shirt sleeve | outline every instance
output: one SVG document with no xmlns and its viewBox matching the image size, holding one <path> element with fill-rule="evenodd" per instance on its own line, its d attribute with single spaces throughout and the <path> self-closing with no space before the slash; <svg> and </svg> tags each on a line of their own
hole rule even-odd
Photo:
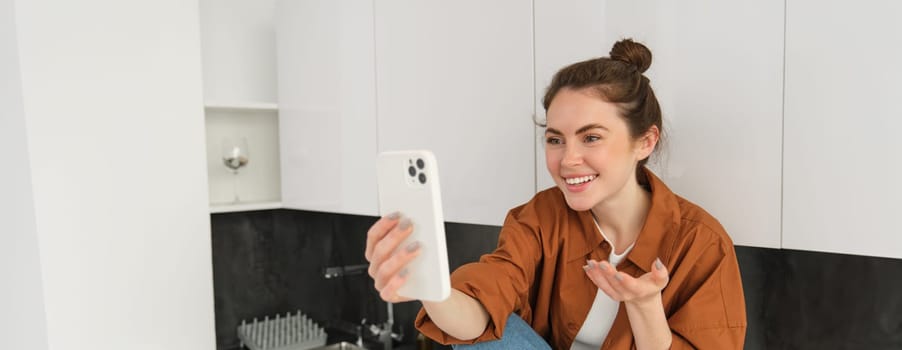
<svg viewBox="0 0 902 350">
<path fill-rule="evenodd" d="M 463 341 L 450 336 L 435 325 L 423 309 L 418 313 L 415 323 L 418 330 L 426 336 L 443 344 L 473 343 L 497 339 L 501 338 L 507 318 L 514 312 L 531 313 L 528 297 L 530 287 L 534 280 L 535 272 L 542 255 L 542 248 L 537 225 L 531 225 L 517 219 L 516 211 L 510 211 L 499 234 L 499 242 L 495 251 L 482 256 L 479 261 L 461 266 L 451 275 L 452 287 L 479 301 L 489 314 L 490 319 L 482 335 L 472 340 Z"/>
<path fill-rule="evenodd" d="M 730 241 L 716 240 L 707 244 L 701 244 L 696 248 L 691 248 L 680 265 L 689 268 L 674 272 L 683 274 L 682 285 L 669 287 L 676 288 L 677 294 L 674 300 L 682 301 L 673 305 L 668 322 L 673 334 L 672 349 L 707 349 L 726 350 L 743 348 L 746 330 L 746 321 L 745 304 L 738 265 L 734 249 Z"/>
</svg>

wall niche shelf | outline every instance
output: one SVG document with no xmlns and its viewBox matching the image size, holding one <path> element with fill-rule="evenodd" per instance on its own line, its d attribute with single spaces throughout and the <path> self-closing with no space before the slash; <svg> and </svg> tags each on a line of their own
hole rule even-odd
<svg viewBox="0 0 902 350">
<path fill-rule="evenodd" d="M 279 157 L 278 104 L 274 103 L 227 100 L 217 100 L 213 99 L 204 103 L 210 212 L 219 213 L 274 209 L 281 208 L 281 188 Z M 239 194 L 243 202 L 233 203 L 235 175 L 223 166 L 221 152 L 223 139 L 236 138 L 246 138 L 250 161 L 247 167 L 241 169 L 238 176 L 240 185 Z"/>
<path fill-rule="evenodd" d="M 207 102 L 204 106 L 205 110 L 220 111 L 267 111 L 278 112 L 278 107 L 277 103 L 255 102 Z"/>
<path fill-rule="evenodd" d="M 277 201 L 272 201 L 270 202 L 247 202 L 231 203 L 211 204 L 210 209 L 210 214 L 237 212 L 261 210 L 282 209 L 282 203 Z"/>
</svg>

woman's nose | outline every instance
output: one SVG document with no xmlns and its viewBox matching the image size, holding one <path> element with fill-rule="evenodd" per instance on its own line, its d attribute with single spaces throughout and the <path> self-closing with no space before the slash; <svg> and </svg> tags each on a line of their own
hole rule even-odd
<svg viewBox="0 0 902 350">
<path fill-rule="evenodd" d="M 567 166 L 571 166 L 580 165 L 582 162 L 582 156 L 580 150 L 575 146 L 567 145 L 564 152 L 564 156 L 562 160 L 562 165 Z"/>
</svg>

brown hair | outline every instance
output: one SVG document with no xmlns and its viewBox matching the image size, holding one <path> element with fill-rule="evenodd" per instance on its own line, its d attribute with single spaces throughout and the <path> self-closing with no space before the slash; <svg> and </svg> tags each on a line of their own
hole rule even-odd
<svg viewBox="0 0 902 350">
<path fill-rule="evenodd" d="M 649 79 L 642 74 L 649 68 L 652 60 L 652 54 L 646 46 L 631 39 L 623 39 L 614 44 L 608 57 L 601 57 L 572 64 L 558 71 L 553 78 L 543 99 L 543 105 L 546 111 L 559 91 L 566 88 L 577 89 L 590 88 L 604 101 L 617 104 L 621 117 L 626 121 L 632 138 L 638 138 L 654 125 L 660 130 L 660 139 L 663 139 L 662 115 L 659 104 L 651 87 Z M 640 179 L 644 178 L 641 168 L 646 164 L 648 157 L 639 162 L 637 170 Z M 545 127 L 545 123 L 539 123 L 540 126 Z"/>
</svg>

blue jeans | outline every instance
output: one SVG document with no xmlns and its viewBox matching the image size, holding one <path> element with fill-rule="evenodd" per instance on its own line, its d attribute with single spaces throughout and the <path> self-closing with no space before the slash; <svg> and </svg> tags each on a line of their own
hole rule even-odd
<svg viewBox="0 0 902 350">
<path fill-rule="evenodd" d="M 540 350 L 552 350 L 546 341 L 541 337 L 521 318 L 516 314 L 511 314 L 507 320 L 505 329 L 501 339 L 473 344 L 467 344 L 453 345 L 453 349 L 466 350 L 484 350 L 507 349 Z"/>
</svg>

